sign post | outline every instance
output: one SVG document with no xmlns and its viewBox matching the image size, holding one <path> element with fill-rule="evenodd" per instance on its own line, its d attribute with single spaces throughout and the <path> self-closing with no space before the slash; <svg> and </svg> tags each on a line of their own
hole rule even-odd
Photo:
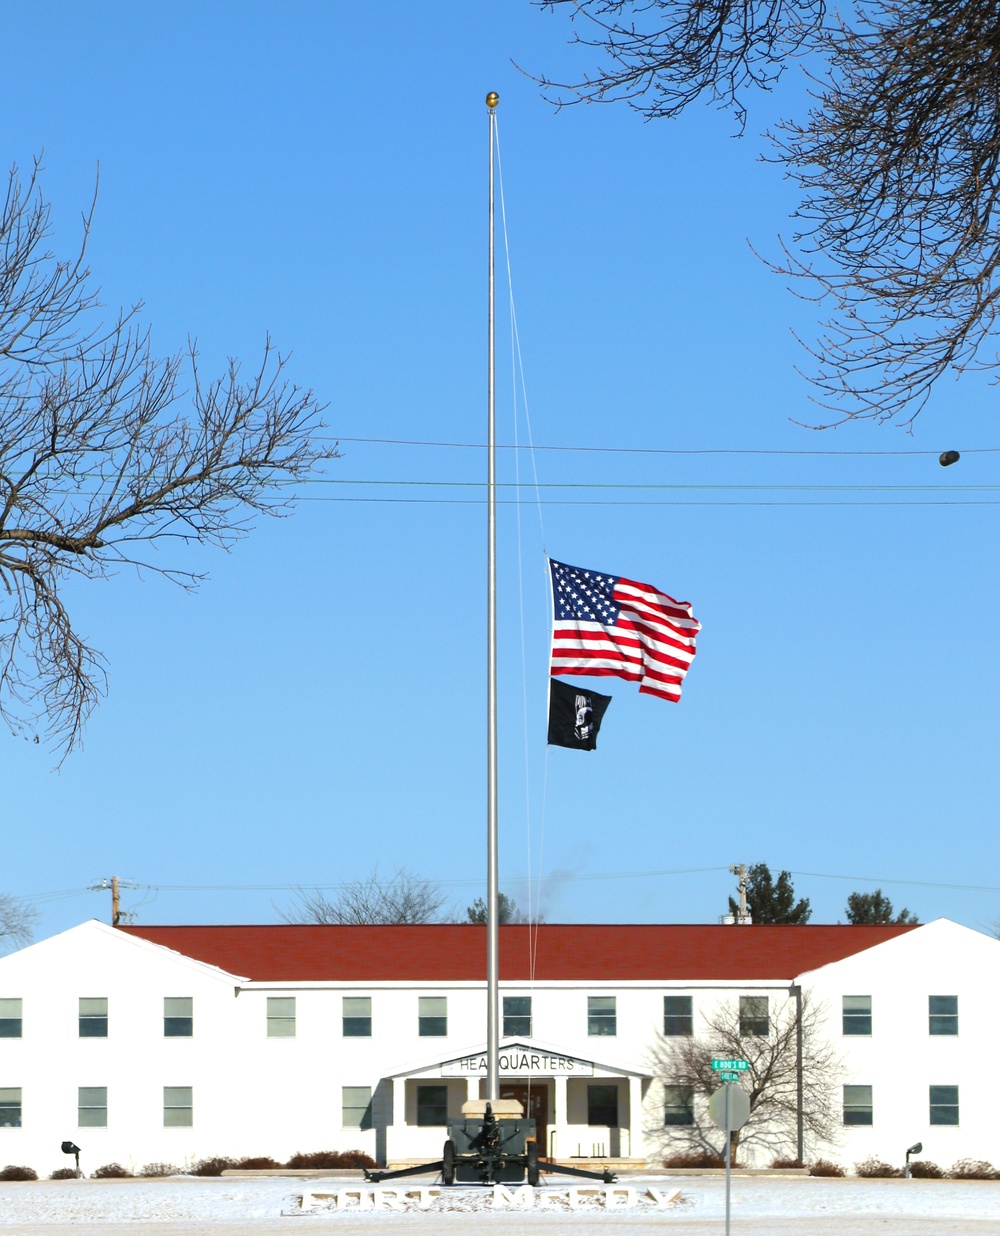
<svg viewBox="0 0 1000 1236">
<path fill-rule="evenodd" d="M 737 1084 L 741 1074 L 749 1068 L 748 1060 L 713 1059 L 711 1063 L 713 1070 L 719 1073 L 724 1082 L 723 1086 L 713 1094 L 709 1104 L 709 1114 L 716 1126 L 725 1130 L 726 1142 L 726 1236 L 730 1236 L 731 1214 L 731 1133 L 746 1124 L 750 1115 L 750 1105 L 748 1096 Z"/>
</svg>

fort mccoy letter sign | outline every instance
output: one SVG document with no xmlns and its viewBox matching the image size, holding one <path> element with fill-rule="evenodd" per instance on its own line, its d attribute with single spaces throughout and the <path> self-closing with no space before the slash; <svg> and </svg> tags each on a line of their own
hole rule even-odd
<svg viewBox="0 0 1000 1236">
<path fill-rule="evenodd" d="M 499 1074 L 504 1077 L 545 1076 L 562 1076 L 571 1077 L 594 1076 L 593 1062 L 518 1046 L 511 1046 L 501 1051 L 499 1059 Z M 446 1061 L 441 1066 L 441 1076 L 450 1077 L 487 1075 L 486 1053 L 482 1053 Z"/>
</svg>

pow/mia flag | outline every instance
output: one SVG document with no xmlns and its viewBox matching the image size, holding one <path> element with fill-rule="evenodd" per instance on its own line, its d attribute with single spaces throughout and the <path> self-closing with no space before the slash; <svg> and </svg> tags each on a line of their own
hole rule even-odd
<svg viewBox="0 0 1000 1236">
<path fill-rule="evenodd" d="M 556 678 L 550 678 L 550 703 L 548 733 L 548 744 L 587 751 L 596 749 L 596 739 L 604 714 L 613 698 L 587 689 L 574 687 Z"/>
</svg>

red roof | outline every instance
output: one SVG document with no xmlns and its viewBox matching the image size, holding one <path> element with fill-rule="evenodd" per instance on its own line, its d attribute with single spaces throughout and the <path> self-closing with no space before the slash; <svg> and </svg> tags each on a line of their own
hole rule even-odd
<svg viewBox="0 0 1000 1236">
<path fill-rule="evenodd" d="M 913 925 L 855 926 L 594 925 L 544 924 L 532 929 L 523 924 L 500 927 L 500 978 L 506 981 L 526 981 L 530 979 L 529 942 L 534 942 L 535 980 L 631 981 L 704 981 L 792 979 L 800 974 L 860 952 L 914 929 Z M 255 981 L 283 982 L 304 981 L 484 981 L 486 938 L 484 926 L 451 924 L 375 926 L 285 925 L 127 926 L 119 930 Z"/>
</svg>

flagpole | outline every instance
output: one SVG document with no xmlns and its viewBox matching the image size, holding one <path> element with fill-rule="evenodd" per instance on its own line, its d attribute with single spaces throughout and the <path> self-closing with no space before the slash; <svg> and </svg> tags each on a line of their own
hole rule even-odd
<svg viewBox="0 0 1000 1236">
<path fill-rule="evenodd" d="M 486 98 L 489 120 L 488 351 L 488 589 L 487 652 L 488 734 L 487 925 L 487 1100 L 494 1101 L 499 1098 L 499 1012 L 498 851 L 497 672 L 496 589 L 496 485 L 495 458 L 495 332 L 494 257 L 494 180 L 497 94 L 491 91 Z"/>
</svg>

